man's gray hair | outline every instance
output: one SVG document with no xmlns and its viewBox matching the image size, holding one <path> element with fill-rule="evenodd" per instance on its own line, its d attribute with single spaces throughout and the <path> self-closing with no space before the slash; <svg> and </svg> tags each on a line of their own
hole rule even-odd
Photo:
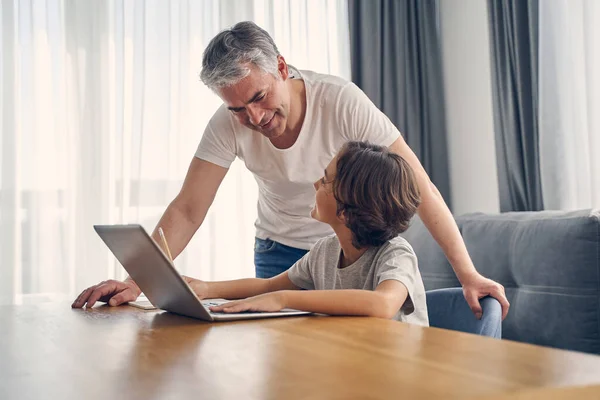
<svg viewBox="0 0 600 400">
<path fill-rule="evenodd" d="M 278 76 L 278 61 L 276 57 L 280 54 L 271 36 L 263 29 L 254 23 L 249 21 L 236 23 L 232 28 L 222 31 L 213 38 L 203 53 L 202 68 L 200 77 L 204 84 L 213 90 L 235 84 L 250 74 L 252 64 L 260 68 L 263 72 Z"/>
</svg>

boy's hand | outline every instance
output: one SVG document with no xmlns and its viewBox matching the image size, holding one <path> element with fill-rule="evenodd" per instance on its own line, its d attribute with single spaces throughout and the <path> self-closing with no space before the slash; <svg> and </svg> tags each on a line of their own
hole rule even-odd
<svg viewBox="0 0 600 400">
<path fill-rule="evenodd" d="M 208 285 L 206 282 L 186 276 L 182 275 L 182 277 L 191 288 L 199 299 L 201 300 L 207 298 L 208 292 Z"/>
<path fill-rule="evenodd" d="M 215 312 L 236 313 L 248 311 L 253 312 L 276 312 L 285 308 L 283 292 L 279 291 L 277 292 L 273 292 L 267 293 L 241 300 L 229 302 L 218 306 L 209 307 L 211 311 Z"/>
</svg>

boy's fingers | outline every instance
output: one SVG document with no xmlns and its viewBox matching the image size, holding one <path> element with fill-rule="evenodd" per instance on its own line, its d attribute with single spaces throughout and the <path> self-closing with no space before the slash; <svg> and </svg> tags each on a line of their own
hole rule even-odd
<svg viewBox="0 0 600 400">
<path fill-rule="evenodd" d="M 230 311 L 233 309 L 239 306 L 240 305 L 235 303 L 237 302 L 228 302 L 230 303 L 225 303 L 217 306 L 213 306 L 209 307 L 210 310 L 214 312 L 238 312 L 236 311 Z"/>
<path fill-rule="evenodd" d="M 236 304 L 231 304 L 229 305 L 225 304 L 224 307 L 224 312 L 229 313 L 237 313 L 251 310 L 251 306 L 247 303 L 234 303 Z"/>
<path fill-rule="evenodd" d="M 225 305 L 220 305 L 216 306 L 212 306 L 208 308 L 212 311 L 221 312 L 222 312 L 225 307 Z"/>
</svg>

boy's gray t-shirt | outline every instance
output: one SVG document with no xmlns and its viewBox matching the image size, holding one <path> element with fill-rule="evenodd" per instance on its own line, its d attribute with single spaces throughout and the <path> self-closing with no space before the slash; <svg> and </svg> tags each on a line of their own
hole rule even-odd
<svg viewBox="0 0 600 400">
<path fill-rule="evenodd" d="M 408 297 L 394 318 L 396 320 L 425 326 L 429 326 L 424 286 L 418 267 L 416 255 L 408 242 L 404 238 L 397 236 L 381 246 L 368 249 L 356 262 L 344 268 L 338 268 L 341 246 L 336 236 L 332 235 L 318 241 L 311 250 L 288 270 L 289 279 L 298 287 L 311 290 L 358 289 L 374 291 L 381 282 L 392 279 L 403 283 L 408 291 Z"/>
</svg>

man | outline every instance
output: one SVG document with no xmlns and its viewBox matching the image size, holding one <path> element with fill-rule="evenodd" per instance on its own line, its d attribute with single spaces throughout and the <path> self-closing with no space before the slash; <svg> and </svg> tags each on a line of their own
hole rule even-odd
<svg viewBox="0 0 600 400">
<path fill-rule="evenodd" d="M 259 186 L 258 214 L 255 253 L 256 276 L 260 278 L 272 277 L 286 270 L 305 254 L 316 241 L 332 233 L 330 226 L 311 219 L 310 212 L 315 199 L 312 185 L 345 142 L 352 140 L 365 141 L 388 147 L 407 161 L 415 172 L 422 200 L 417 212 L 445 253 L 462 285 L 466 299 L 477 318 L 481 316 L 480 298 L 490 295 L 500 300 L 505 318 L 509 307 L 502 285 L 480 275 L 474 267 L 451 213 L 417 158 L 389 119 L 381 113 L 357 86 L 340 78 L 307 71 L 300 72 L 286 63 L 269 34 L 251 22 L 242 22 L 214 37 L 203 54 L 202 81 L 225 102 L 216 112 L 208 124 L 179 194 L 168 207 L 158 224 L 166 233 L 173 257 L 179 255 L 201 224 L 232 161 L 237 157 L 243 159 L 247 167 L 255 176 Z M 112 306 L 135 300 L 142 291 L 129 277 L 123 282 L 111 280 L 85 289 L 74 302 L 72 307 L 93 306 L 96 301 L 107 301 Z M 160 240 L 156 229 L 152 235 L 155 240 Z"/>
</svg>

